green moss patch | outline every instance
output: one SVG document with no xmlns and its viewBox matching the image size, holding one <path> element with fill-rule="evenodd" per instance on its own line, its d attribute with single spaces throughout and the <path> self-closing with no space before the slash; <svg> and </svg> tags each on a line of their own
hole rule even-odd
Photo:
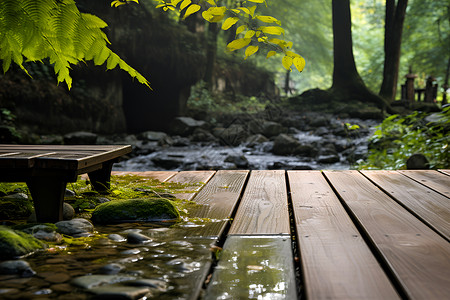
<svg viewBox="0 0 450 300">
<path fill-rule="evenodd" d="M 139 199 L 117 200 L 101 204 L 93 211 L 91 220 L 97 224 L 110 224 L 126 222 L 146 222 L 172 220 L 178 220 L 180 216 L 178 211 L 171 201 L 163 198 L 157 199 Z"/>
<path fill-rule="evenodd" d="M 23 232 L 10 229 L 4 226 L 0 226 L 0 258 L 4 259 L 8 259 L 25 255 L 40 249 L 44 248 L 46 246 L 42 242 L 30 235 Z"/>
</svg>

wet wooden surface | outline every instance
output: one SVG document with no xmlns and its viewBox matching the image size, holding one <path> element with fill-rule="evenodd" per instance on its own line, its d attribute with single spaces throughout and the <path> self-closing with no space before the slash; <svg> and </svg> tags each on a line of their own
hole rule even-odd
<svg viewBox="0 0 450 300">
<path fill-rule="evenodd" d="M 206 219 L 205 225 L 186 229 L 186 235 L 216 241 L 216 250 L 223 246 L 223 252 L 217 251 L 218 265 L 208 274 L 208 264 L 202 267 L 204 277 L 193 280 L 193 298 L 197 298 L 201 289 L 205 299 L 245 299 L 249 298 L 278 299 L 447 299 L 450 294 L 450 262 L 449 225 L 450 199 L 447 195 L 450 184 L 450 170 L 433 171 L 220 171 L 208 173 L 180 172 L 165 180 L 193 183 L 196 179 L 203 182 L 191 194 L 192 201 L 196 203 L 190 211 L 192 217 Z"/>
</svg>

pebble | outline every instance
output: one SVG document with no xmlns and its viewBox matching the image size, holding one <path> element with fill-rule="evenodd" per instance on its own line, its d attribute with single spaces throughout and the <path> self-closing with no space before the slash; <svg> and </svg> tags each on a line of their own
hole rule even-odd
<svg viewBox="0 0 450 300">
<path fill-rule="evenodd" d="M 152 242 L 152 239 L 142 234 L 135 232 L 129 232 L 127 235 L 127 242 L 132 244 L 136 244 Z"/>
<path fill-rule="evenodd" d="M 91 289 L 98 286 L 106 284 L 112 284 L 127 281 L 137 279 L 134 277 L 129 276 L 113 275 L 84 275 L 86 276 L 82 276 L 72 279 L 71 283 L 76 286 L 87 289 Z"/>
<path fill-rule="evenodd" d="M 133 280 L 126 283 L 127 285 L 134 286 L 144 286 L 152 288 L 157 289 L 162 292 L 164 292 L 168 290 L 168 285 L 165 281 L 161 280 L 153 279 L 139 279 L 137 280 Z"/>
<path fill-rule="evenodd" d="M 125 268 L 123 265 L 115 263 L 111 263 L 101 267 L 98 271 L 101 274 L 110 275 L 114 275 L 118 273 Z"/>
<path fill-rule="evenodd" d="M 126 238 L 118 234 L 109 234 L 108 237 L 110 239 L 117 242 L 121 242 L 126 241 Z"/>
<path fill-rule="evenodd" d="M 128 299 L 132 300 L 136 299 L 140 299 L 144 297 L 151 298 L 150 289 L 146 287 L 138 287 L 116 286 L 103 286 L 101 287 L 93 288 L 88 291 L 92 292 L 98 296 L 95 298 L 108 299 Z"/>
<path fill-rule="evenodd" d="M 34 276 L 36 273 L 30 266 L 28 262 L 21 260 L 7 260 L 9 261 L 4 261 L 0 263 L 0 274 L 17 274 L 25 278 Z"/>
<path fill-rule="evenodd" d="M 72 278 L 66 273 L 52 273 L 47 276 L 44 277 L 45 280 L 51 283 L 63 283 L 68 281 Z"/>
<path fill-rule="evenodd" d="M 54 224 L 58 227 L 59 232 L 60 231 L 63 235 L 64 234 L 75 237 L 88 236 L 93 232 L 94 228 L 93 226 L 88 220 L 80 218 L 76 218 L 71 220 L 65 221 L 61 221 Z"/>
</svg>

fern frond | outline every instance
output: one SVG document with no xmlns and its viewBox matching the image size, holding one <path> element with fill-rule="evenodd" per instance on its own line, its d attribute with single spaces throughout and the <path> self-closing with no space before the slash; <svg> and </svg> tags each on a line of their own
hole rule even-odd
<svg viewBox="0 0 450 300">
<path fill-rule="evenodd" d="M 8 71 L 12 62 L 16 63 L 26 72 L 23 66 L 24 58 L 33 61 L 41 61 L 48 57 L 53 65 L 58 82 L 66 82 L 70 90 L 72 82 L 70 75 L 71 65 L 88 60 L 93 60 L 96 65 L 107 64 L 107 70 L 118 66 L 132 77 L 149 87 L 148 81 L 139 73 L 108 48 L 109 41 L 102 29 L 108 25 L 96 16 L 79 12 L 74 0 L 0 0 L 0 58 L 4 72 Z"/>
</svg>

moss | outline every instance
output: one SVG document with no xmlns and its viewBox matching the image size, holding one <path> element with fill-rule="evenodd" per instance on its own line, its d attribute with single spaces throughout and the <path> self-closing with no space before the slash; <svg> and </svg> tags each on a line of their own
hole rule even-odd
<svg viewBox="0 0 450 300">
<path fill-rule="evenodd" d="M 145 222 L 169 220 L 178 220 L 180 216 L 179 212 L 171 201 L 163 198 L 156 199 L 138 199 L 118 200 L 100 204 L 94 211 L 91 219 L 94 223 L 101 224 L 128 222 Z"/>
<path fill-rule="evenodd" d="M 4 226 L 0 226 L 0 258 L 7 259 L 25 255 L 35 251 L 36 250 L 44 248 L 46 246 L 42 242 L 30 235 L 20 231 L 13 230 L 9 228 Z"/>
<path fill-rule="evenodd" d="M 33 210 L 33 206 L 31 201 L 27 199 L 23 198 L 0 198 L 0 219 L 6 220 L 19 219 L 24 219 L 28 218 L 31 214 Z"/>
</svg>

